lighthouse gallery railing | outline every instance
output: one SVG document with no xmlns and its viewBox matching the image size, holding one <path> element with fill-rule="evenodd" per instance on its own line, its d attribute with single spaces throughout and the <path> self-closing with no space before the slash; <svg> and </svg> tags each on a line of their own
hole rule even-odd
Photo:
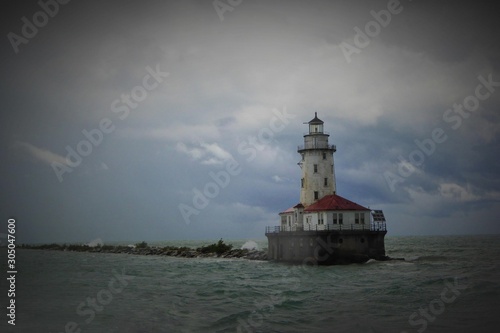
<svg viewBox="0 0 500 333">
<path fill-rule="evenodd" d="M 357 225 L 353 224 L 349 225 L 334 224 L 316 225 L 307 225 L 303 227 L 299 226 L 266 226 L 266 233 L 292 232 L 299 231 L 362 231 L 383 232 L 387 231 L 385 222 L 373 222 L 369 225 L 361 224 Z"/>
<path fill-rule="evenodd" d="M 312 149 L 327 149 L 331 150 L 336 151 L 336 145 L 332 145 L 326 144 L 322 142 L 313 142 L 303 145 L 299 145 L 297 148 L 297 150 Z"/>
</svg>

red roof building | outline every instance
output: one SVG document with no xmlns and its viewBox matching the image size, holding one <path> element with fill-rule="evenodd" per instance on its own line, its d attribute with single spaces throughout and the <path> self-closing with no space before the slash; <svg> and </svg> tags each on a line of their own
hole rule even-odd
<svg viewBox="0 0 500 333">
<path fill-rule="evenodd" d="M 362 206 L 358 204 L 340 196 L 336 194 L 331 195 L 326 195 L 321 199 L 305 208 L 304 212 L 330 211 L 340 210 L 345 211 L 370 211 L 370 209 Z"/>
</svg>

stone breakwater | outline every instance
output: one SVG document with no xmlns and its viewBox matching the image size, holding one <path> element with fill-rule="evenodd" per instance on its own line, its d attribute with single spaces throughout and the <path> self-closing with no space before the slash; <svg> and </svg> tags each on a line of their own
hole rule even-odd
<svg viewBox="0 0 500 333">
<path fill-rule="evenodd" d="M 136 255 L 151 255 L 190 258 L 239 258 L 251 260 L 268 260 L 267 251 L 252 250 L 244 249 L 231 249 L 222 253 L 212 252 L 207 252 L 203 251 L 203 248 L 196 249 L 184 247 L 177 248 L 173 247 L 146 247 L 142 248 L 129 246 L 100 246 L 92 247 L 84 245 L 68 245 L 70 246 L 54 244 L 50 245 L 33 246 L 25 245 L 21 248 L 30 249 L 67 251 L 74 252 L 105 253 L 116 253 Z"/>
</svg>

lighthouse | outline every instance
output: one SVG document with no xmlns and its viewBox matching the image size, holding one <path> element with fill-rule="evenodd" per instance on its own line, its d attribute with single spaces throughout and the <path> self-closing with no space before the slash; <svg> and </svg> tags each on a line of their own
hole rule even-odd
<svg viewBox="0 0 500 333">
<path fill-rule="evenodd" d="M 323 131 L 324 122 L 317 117 L 317 113 L 315 111 L 315 117 L 307 123 L 309 126 L 309 132 L 304 135 L 304 145 L 298 147 L 298 152 L 301 156 L 300 162 L 298 163 L 301 168 L 301 182 L 300 201 L 304 206 L 308 206 L 326 195 L 335 194 L 336 190 L 334 160 L 333 155 L 336 150 L 335 145 L 329 145 L 328 139 L 329 135 Z"/>
<path fill-rule="evenodd" d="M 300 200 L 297 204 L 279 213 L 280 219 L 280 226 L 266 227 L 266 236 L 268 240 L 268 256 L 271 260 L 309 263 L 327 265 L 343 263 L 364 262 L 370 259 L 386 260 L 384 238 L 387 232 L 385 218 L 382 210 L 372 210 L 337 194 L 334 159 L 337 146 L 329 144 L 329 134 L 324 131 L 324 123 L 315 112 L 313 119 L 306 123 L 309 131 L 304 135 L 304 144 L 298 147 L 297 151 L 300 155 L 299 165 L 301 169 Z"/>
</svg>

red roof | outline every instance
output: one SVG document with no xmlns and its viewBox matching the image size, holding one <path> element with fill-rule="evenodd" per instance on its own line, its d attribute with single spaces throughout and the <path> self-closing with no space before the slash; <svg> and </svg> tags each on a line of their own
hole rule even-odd
<svg viewBox="0 0 500 333">
<path fill-rule="evenodd" d="M 279 213 L 279 214 L 283 214 L 292 213 L 294 212 L 294 207 L 291 207 L 287 209 L 286 210 Z"/>
<path fill-rule="evenodd" d="M 371 210 L 347 199 L 335 194 L 332 195 L 327 195 L 322 198 L 318 201 L 312 204 L 305 208 L 305 212 L 317 211 L 336 210 Z"/>
<path fill-rule="evenodd" d="M 285 210 L 285 211 L 280 212 L 279 214 L 282 214 L 293 213 L 295 208 L 303 208 L 305 207 L 301 204 L 303 203 L 298 203 L 298 204 Z"/>
</svg>

